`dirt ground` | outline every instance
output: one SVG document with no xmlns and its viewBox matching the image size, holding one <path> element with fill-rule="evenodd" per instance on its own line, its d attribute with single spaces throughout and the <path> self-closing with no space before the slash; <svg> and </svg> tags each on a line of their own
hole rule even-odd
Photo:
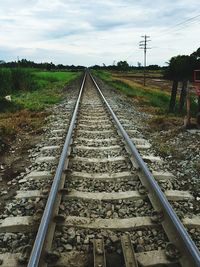
<svg viewBox="0 0 200 267">
<path fill-rule="evenodd" d="M 158 89 L 165 90 L 171 92 L 172 82 L 168 80 L 163 79 L 163 78 L 162 74 L 154 72 L 150 72 L 146 74 L 146 85 L 150 87 L 153 87 Z M 120 78 L 135 82 L 141 85 L 143 85 L 144 81 L 143 75 L 142 73 L 138 74 L 134 74 L 130 73 L 126 74 L 127 73 L 112 72 L 113 77 L 116 78 Z"/>
<path fill-rule="evenodd" d="M 16 193 L 19 187 L 17 181 L 15 183 L 15 178 L 21 173 L 25 172 L 27 167 L 31 164 L 29 157 L 29 150 L 32 148 L 42 140 L 44 131 L 43 129 L 46 123 L 46 118 L 52 114 L 50 107 L 45 110 L 36 112 L 27 110 L 22 110 L 12 113 L 0 113 L 0 214 L 2 210 L 3 210 L 7 200 L 11 199 Z M 78 78 L 70 82 L 63 88 L 63 92 L 69 91 L 73 91 L 74 89 L 79 87 L 81 77 Z"/>
<path fill-rule="evenodd" d="M 28 150 L 34 146 L 40 139 L 43 131 L 41 126 L 44 126 L 44 118 L 49 114 L 45 112 L 32 112 L 25 110 L 14 113 L 4 114 L 0 114 L 0 178 L 0 213 L 3 208 L 6 202 L 9 199 L 14 195 L 18 189 L 18 185 L 10 182 L 12 180 L 18 175 L 25 170 L 26 166 L 29 166 Z"/>
</svg>

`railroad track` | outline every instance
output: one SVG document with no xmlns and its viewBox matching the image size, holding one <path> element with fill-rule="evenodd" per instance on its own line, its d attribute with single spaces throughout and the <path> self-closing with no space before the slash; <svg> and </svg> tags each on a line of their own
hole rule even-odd
<svg viewBox="0 0 200 267">
<path fill-rule="evenodd" d="M 199 227 L 199 222 L 197 218 L 183 218 L 181 223 L 168 201 L 181 201 L 192 199 L 192 195 L 183 191 L 167 190 L 163 192 L 159 186 L 159 181 L 173 178 L 172 174 L 156 170 L 150 172 L 151 162 L 159 161 L 159 158 L 146 155 L 143 151 L 141 157 L 137 149 L 144 151 L 149 147 L 148 143 L 138 138 L 136 129 L 129 129 L 128 133 L 124 129 L 109 105 L 91 74 L 86 72 L 81 87 L 53 182 L 50 191 L 46 190 L 19 191 L 17 197 L 22 199 L 27 198 L 42 198 L 47 199 L 45 208 L 41 221 L 37 214 L 30 216 L 5 218 L 0 225 L 0 232 L 37 232 L 33 246 L 25 246 L 22 252 L 18 254 L 5 253 L 0 255 L 2 266 L 26 266 L 30 267 L 43 266 L 99 266 L 127 266 L 182 266 L 187 267 L 200 266 L 200 256 L 198 250 L 185 229 L 183 224 L 189 228 L 194 226 Z M 119 116 L 125 125 L 129 123 L 129 118 Z M 47 148 L 53 151 L 56 149 L 56 145 Z M 134 136 L 133 143 L 128 134 Z M 64 130 L 58 127 L 57 133 Z M 52 160 L 48 156 L 45 160 Z"/>
</svg>

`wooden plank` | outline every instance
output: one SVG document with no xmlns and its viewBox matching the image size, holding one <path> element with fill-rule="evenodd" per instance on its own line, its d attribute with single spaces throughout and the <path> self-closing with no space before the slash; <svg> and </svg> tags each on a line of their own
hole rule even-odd
<svg viewBox="0 0 200 267">
<path fill-rule="evenodd" d="M 121 236 L 121 241 L 123 253 L 125 262 L 125 266 L 128 267 L 138 267 L 138 265 L 134 250 L 133 249 L 132 242 L 131 244 L 131 239 L 129 234 L 124 234 L 126 235 Z"/>
<path fill-rule="evenodd" d="M 93 247 L 94 263 L 94 267 L 106 267 L 106 259 L 105 254 L 104 243 L 103 238 L 99 239 L 94 239 L 93 243 Z"/>
</svg>

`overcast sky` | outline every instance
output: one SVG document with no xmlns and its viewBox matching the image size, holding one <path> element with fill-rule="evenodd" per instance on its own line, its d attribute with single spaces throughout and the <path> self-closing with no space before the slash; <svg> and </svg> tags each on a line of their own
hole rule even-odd
<svg viewBox="0 0 200 267">
<path fill-rule="evenodd" d="M 162 65 L 172 57 L 178 54 L 189 54 L 196 50 L 200 46 L 200 0 L 86 0 L 0 0 L 0 59 L 7 61 L 20 59 L 24 58 L 38 62 L 50 62 L 68 64 L 79 64 L 87 66 L 98 64 L 111 64 L 120 60 L 126 60 L 133 65 L 137 65 L 137 62 L 143 62 L 143 52 L 138 48 L 138 44 L 144 34 L 150 35 L 152 40 L 149 45 L 152 49 L 148 51 L 148 64 L 157 64 Z M 189 19 L 199 15 L 199 16 L 189 21 Z M 185 21 L 185 23 L 178 26 L 178 24 Z"/>
</svg>

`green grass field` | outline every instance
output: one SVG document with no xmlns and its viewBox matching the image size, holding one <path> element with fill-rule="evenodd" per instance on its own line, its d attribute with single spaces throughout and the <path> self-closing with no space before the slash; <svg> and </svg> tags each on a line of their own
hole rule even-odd
<svg viewBox="0 0 200 267">
<path fill-rule="evenodd" d="M 17 136 L 23 133 L 30 134 L 35 131 L 37 132 L 44 124 L 44 119 L 48 114 L 45 110 L 45 108 L 62 100 L 67 95 L 67 91 L 62 90 L 66 84 L 80 75 L 82 72 L 60 71 L 41 71 L 34 69 L 19 69 L 13 70 L 14 75 L 12 76 L 12 70 L 8 69 L 5 71 L 3 70 L 0 74 L 0 78 L 4 79 L 4 84 L 0 86 L 0 152 L 2 153 L 6 151 Z M 5 100 L 4 96 L 9 93 L 11 96 L 11 102 Z M 16 78 L 13 82 L 13 76 Z M 6 91 L 2 91 L 5 87 Z"/>
<path fill-rule="evenodd" d="M 94 74 L 118 90 L 124 93 L 128 96 L 136 98 L 142 105 L 151 106 L 157 108 L 158 108 L 160 113 L 164 112 L 168 107 L 170 96 L 168 92 L 166 92 L 149 87 L 144 87 L 140 85 L 130 81 L 123 81 L 125 80 L 118 78 L 120 79 L 113 78 L 111 73 L 103 71 L 95 71 L 95 73 Z"/>
<path fill-rule="evenodd" d="M 168 113 L 170 98 L 170 92 L 162 90 L 162 88 L 159 89 L 148 86 L 145 87 L 133 81 L 127 80 L 121 77 L 117 78 L 112 76 L 112 73 L 107 71 L 93 71 L 94 74 L 98 77 L 103 80 L 114 88 L 124 93 L 128 96 L 135 98 L 140 104 L 142 106 L 149 108 L 154 108 L 154 111 L 158 114 L 164 114 Z M 197 108 L 196 98 L 194 95 L 192 98 L 191 96 L 191 112 L 194 116 Z M 176 106 L 177 106 L 176 110 L 178 110 L 178 96 Z M 180 114 L 176 113 L 176 115 L 183 115 L 181 114 Z"/>
<path fill-rule="evenodd" d="M 46 71 L 32 70 L 31 74 L 32 84 L 33 84 L 31 90 L 22 90 L 14 91 L 11 95 L 12 99 L 12 103 L 7 103 L 3 111 L 14 111 L 18 109 L 27 109 L 33 111 L 39 111 L 52 104 L 54 104 L 60 101 L 64 95 L 63 90 L 64 85 L 78 76 L 81 72 L 61 71 Z"/>
<path fill-rule="evenodd" d="M 34 74 L 37 78 L 43 80 L 43 81 L 54 82 L 66 82 L 66 83 L 70 80 L 76 76 L 77 76 L 77 72 L 57 71 L 52 72 L 50 71 L 38 71 L 34 72 Z"/>
</svg>

